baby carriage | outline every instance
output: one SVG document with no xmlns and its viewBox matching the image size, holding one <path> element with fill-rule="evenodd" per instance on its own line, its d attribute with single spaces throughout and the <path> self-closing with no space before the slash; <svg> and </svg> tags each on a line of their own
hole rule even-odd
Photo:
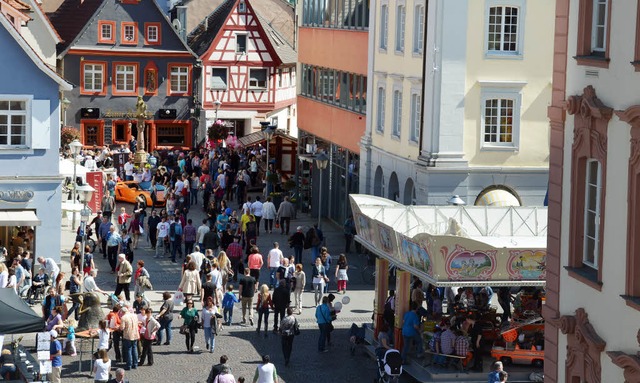
<svg viewBox="0 0 640 383">
<path fill-rule="evenodd" d="M 378 359 L 378 377 L 375 382 L 378 383 L 398 383 L 399 379 L 402 374 L 402 358 L 399 350 L 391 349 L 386 351 L 382 359 Z"/>
<path fill-rule="evenodd" d="M 365 340 L 365 326 L 360 327 L 353 322 L 349 332 L 350 338 L 350 351 L 352 356 L 354 357 L 357 345 L 363 344 Z"/>
<path fill-rule="evenodd" d="M 119 298 L 113 293 L 108 296 L 108 302 L 107 302 L 109 309 L 113 309 L 115 306 L 119 304 Z"/>
</svg>

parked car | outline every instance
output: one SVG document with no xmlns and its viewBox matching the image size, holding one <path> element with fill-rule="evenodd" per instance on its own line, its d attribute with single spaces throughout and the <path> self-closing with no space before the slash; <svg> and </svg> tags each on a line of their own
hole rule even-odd
<svg viewBox="0 0 640 383">
<path fill-rule="evenodd" d="M 144 190 L 137 181 L 121 181 L 116 183 L 115 194 L 116 201 L 120 201 L 132 203 L 136 203 L 136 198 L 141 195 L 144 196 L 147 202 L 147 206 L 152 206 L 153 204 L 151 197 L 150 190 Z M 157 199 L 156 206 L 165 206 L 164 190 L 157 190 L 156 195 Z"/>
</svg>

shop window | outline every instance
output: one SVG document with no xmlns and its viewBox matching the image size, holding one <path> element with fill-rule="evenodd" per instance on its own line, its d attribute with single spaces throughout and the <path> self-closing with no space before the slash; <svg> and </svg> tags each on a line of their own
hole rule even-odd
<svg viewBox="0 0 640 383">
<path fill-rule="evenodd" d="M 265 68 L 261 68 L 257 69 L 249 69 L 249 89 L 267 89 L 267 80 L 268 70 Z"/>
<path fill-rule="evenodd" d="M 126 45 L 137 45 L 138 41 L 138 37 L 137 24 L 136 22 L 121 22 L 121 44 Z"/>
<path fill-rule="evenodd" d="M 157 144 L 160 146 L 185 146 L 185 128 L 182 126 L 157 126 Z"/>
<path fill-rule="evenodd" d="M 609 62 L 610 31 L 611 23 L 611 0 L 580 0 L 578 13 L 579 21 L 577 49 L 576 59 L 578 64 L 597 67 L 608 68 Z"/>
<path fill-rule="evenodd" d="M 98 21 L 98 43 L 109 44 L 115 44 L 115 35 L 116 21 Z"/>
<path fill-rule="evenodd" d="M 161 45 L 161 23 L 145 23 L 145 45 Z"/>
<path fill-rule="evenodd" d="M 128 143 L 132 135 L 132 132 L 137 132 L 136 128 L 137 124 L 132 121 L 119 121 L 113 123 L 112 134 L 112 143 L 124 144 Z"/>
</svg>

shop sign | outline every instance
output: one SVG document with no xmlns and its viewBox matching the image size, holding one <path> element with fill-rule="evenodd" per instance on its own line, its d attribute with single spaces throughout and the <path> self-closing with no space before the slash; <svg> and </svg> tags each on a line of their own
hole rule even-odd
<svg viewBox="0 0 640 383">
<path fill-rule="evenodd" d="M 103 176 L 104 178 L 104 173 L 100 171 L 94 172 L 86 172 L 86 178 L 87 182 L 90 186 L 94 188 L 94 192 L 91 199 L 88 204 L 89 207 L 94 213 L 101 209 L 101 202 L 103 197 L 104 187 Z"/>
<path fill-rule="evenodd" d="M 103 114 L 103 118 L 120 118 L 133 119 L 137 119 L 138 117 L 136 110 L 132 109 L 128 109 L 125 111 L 116 111 L 109 109 L 107 109 Z M 148 112 L 148 115 L 153 115 L 156 113 L 154 112 Z"/>
<path fill-rule="evenodd" d="M 31 190 L 13 190 L 9 191 L 0 191 L 0 201 L 8 202 L 13 203 L 20 203 L 27 202 L 33 199 L 35 193 Z"/>
</svg>

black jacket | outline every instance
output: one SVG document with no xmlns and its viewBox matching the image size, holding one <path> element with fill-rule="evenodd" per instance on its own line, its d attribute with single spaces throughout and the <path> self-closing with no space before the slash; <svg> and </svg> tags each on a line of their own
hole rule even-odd
<svg viewBox="0 0 640 383">
<path fill-rule="evenodd" d="M 216 250 L 219 246 L 219 239 L 217 231 L 215 229 L 213 230 L 208 232 L 204 235 L 203 239 L 203 243 L 204 249 L 200 250 L 204 252 L 204 250 L 209 249 Z"/>
<path fill-rule="evenodd" d="M 272 296 L 272 301 L 275 309 L 282 309 L 288 307 L 290 302 L 290 294 L 289 290 L 286 286 L 279 286 L 274 289 Z"/>
</svg>

